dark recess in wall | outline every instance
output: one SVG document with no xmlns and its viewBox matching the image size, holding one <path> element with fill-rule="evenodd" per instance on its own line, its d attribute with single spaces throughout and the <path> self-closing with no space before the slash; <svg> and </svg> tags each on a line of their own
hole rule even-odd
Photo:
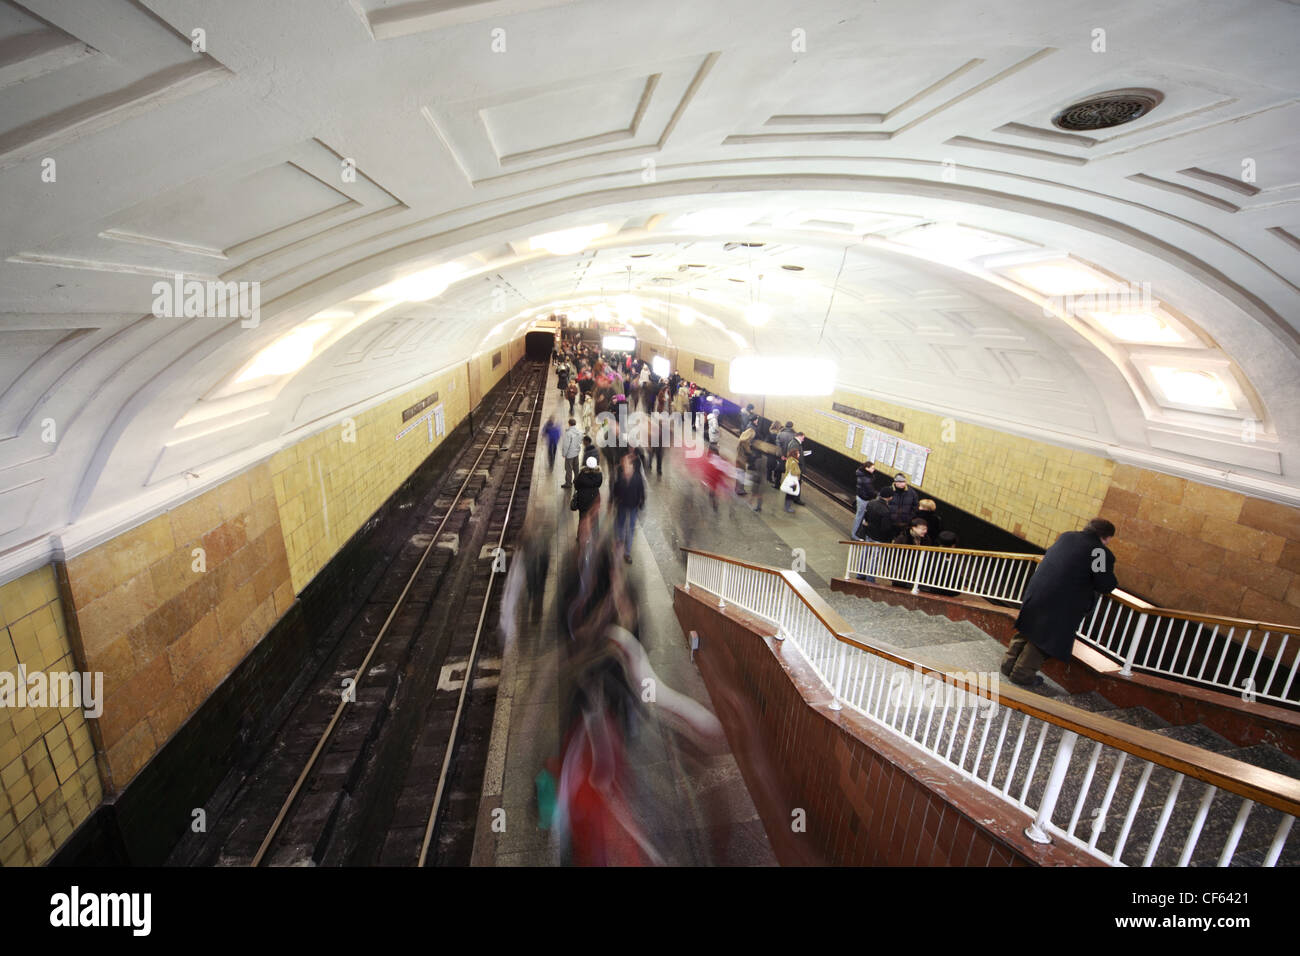
<svg viewBox="0 0 1300 956">
<path fill-rule="evenodd" d="M 555 337 L 550 331 L 532 331 L 525 334 L 525 345 L 526 357 L 530 360 L 539 361 L 548 359 L 554 347 Z"/>
</svg>

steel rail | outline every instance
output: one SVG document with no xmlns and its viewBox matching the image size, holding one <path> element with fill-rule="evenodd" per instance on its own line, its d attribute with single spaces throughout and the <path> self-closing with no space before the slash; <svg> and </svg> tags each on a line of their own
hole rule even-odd
<svg viewBox="0 0 1300 956">
<path fill-rule="evenodd" d="M 454 512 L 456 506 L 474 475 L 474 470 L 486 453 L 502 422 L 510 415 L 519 395 L 527 387 L 528 379 L 526 375 L 524 381 L 515 389 L 484 443 L 484 447 L 468 470 L 466 476 L 415 567 L 352 679 L 351 690 L 355 691 L 371 660 L 405 601 L 410 590 L 437 542 L 439 535 Z M 329 740 L 349 702 L 348 697 L 344 695 L 276 816 L 270 828 L 249 865 L 254 868 L 260 865 L 297 799 L 304 784 Z M 542 372 L 543 390 L 548 376 Z"/>
<path fill-rule="evenodd" d="M 483 628 L 497 575 L 495 559 L 491 568 L 458 700 L 457 706 L 444 755 L 434 798 L 428 817 L 417 866 L 425 866 L 446 788 L 467 697 L 473 682 L 476 661 Z M 529 420 L 524 447 L 517 466 L 500 533 L 494 554 L 499 554 L 504 544 L 524 465 L 528 457 L 528 441 L 537 441 L 536 425 L 539 420 L 549 376 L 549 370 L 542 375 L 542 385 Z"/>
</svg>

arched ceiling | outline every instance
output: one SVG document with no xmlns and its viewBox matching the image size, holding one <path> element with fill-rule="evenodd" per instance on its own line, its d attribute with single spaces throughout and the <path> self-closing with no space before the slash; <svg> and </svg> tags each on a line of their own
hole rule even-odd
<svg viewBox="0 0 1300 956">
<path fill-rule="evenodd" d="M 717 356 L 816 354 L 835 358 L 839 387 L 1283 501 L 1300 502 L 1300 70 L 1294 52 L 1300 8 L 1280 0 L 1147 2 L 832 2 L 556 0 L 281 2 L 3 0 L 0 4 L 0 197 L 4 210 L 0 308 L 0 573 L 80 549 L 274 451 L 513 337 L 553 307 L 577 311 L 629 292 L 640 300 L 642 337 Z M 215 316 L 157 317 L 159 290 L 177 274 L 256 289 L 257 321 Z M 1067 104 L 1121 88 L 1157 90 L 1161 103 L 1134 123 L 1084 134 L 1061 131 L 1050 120 Z M 245 372 L 271 346 L 310 359 L 294 371 L 248 378 Z M 534 236 L 591 227 L 568 252 L 538 249 Z M 1190 376 L 1219 393 L 1181 400 L 1166 376 Z M 765 325 L 751 326 L 743 310 L 757 301 L 772 311 Z"/>
</svg>

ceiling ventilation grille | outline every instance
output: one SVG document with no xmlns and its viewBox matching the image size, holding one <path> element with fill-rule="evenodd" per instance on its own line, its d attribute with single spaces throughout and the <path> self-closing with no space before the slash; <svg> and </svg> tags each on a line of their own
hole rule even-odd
<svg viewBox="0 0 1300 956">
<path fill-rule="evenodd" d="M 1059 128 L 1072 131 L 1089 131 L 1110 128 L 1131 122 L 1145 115 L 1160 103 L 1163 95 L 1153 90 L 1122 90 L 1096 96 L 1068 106 L 1053 117 L 1052 124 Z"/>
</svg>

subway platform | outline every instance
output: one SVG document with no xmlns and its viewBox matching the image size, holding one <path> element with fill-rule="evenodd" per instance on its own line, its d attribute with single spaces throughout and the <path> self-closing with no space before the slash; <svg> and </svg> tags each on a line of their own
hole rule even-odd
<svg viewBox="0 0 1300 956">
<path fill-rule="evenodd" d="M 843 576 L 847 552 L 843 544 L 853 517 L 838 502 L 806 485 L 803 505 L 786 514 L 781 493 L 765 485 L 760 495 L 720 495 L 716 513 L 698 490 L 698 482 L 688 470 L 683 447 L 665 451 L 662 477 L 654 473 L 653 458 L 647 478 L 647 502 L 636 526 L 629 572 L 641 599 L 642 642 L 659 681 L 712 710 L 712 704 L 672 608 L 673 587 L 685 584 L 685 546 L 762 564 L 796 570 L 860 633 L 876 643 L 944 670 L 995 671 L 1005 651 L 1000 642 L 974 626 L 920 613 L 900 615 L 895 608 L 830 590 L 830 579 Z M 569 510 L 561 459 L 551 471 L 540 434 L 529 515 L 550 531 L 550 572 L 540 614 L 533 620 L 521 609 L 517 640 L 502 651 L 494 726 L 482 790 L 474 855 L 475 865 L 557 865 L 562 861 L 548 831 L 539 827 L 536 776 L 560 748 L 556 593 L 575 541 L 577 515 Z M 719 865 L 772 865 L 776 861 L 735 760 L 730 754 L 702 754 L 677 733 L 660 725 L 640 775 L 661 810 L 659 825 L 673 828 L 677 852 L 687 863 Z M 569 417 L 552 372 L 543 413 L 564 424 Z M 724 431 L 719 448 L 726 461 L 734 460 L 736 437 Z M 608 500 L 609 476 L 602 459 L 604 478 L 602 508 Z"/>
</svg>

